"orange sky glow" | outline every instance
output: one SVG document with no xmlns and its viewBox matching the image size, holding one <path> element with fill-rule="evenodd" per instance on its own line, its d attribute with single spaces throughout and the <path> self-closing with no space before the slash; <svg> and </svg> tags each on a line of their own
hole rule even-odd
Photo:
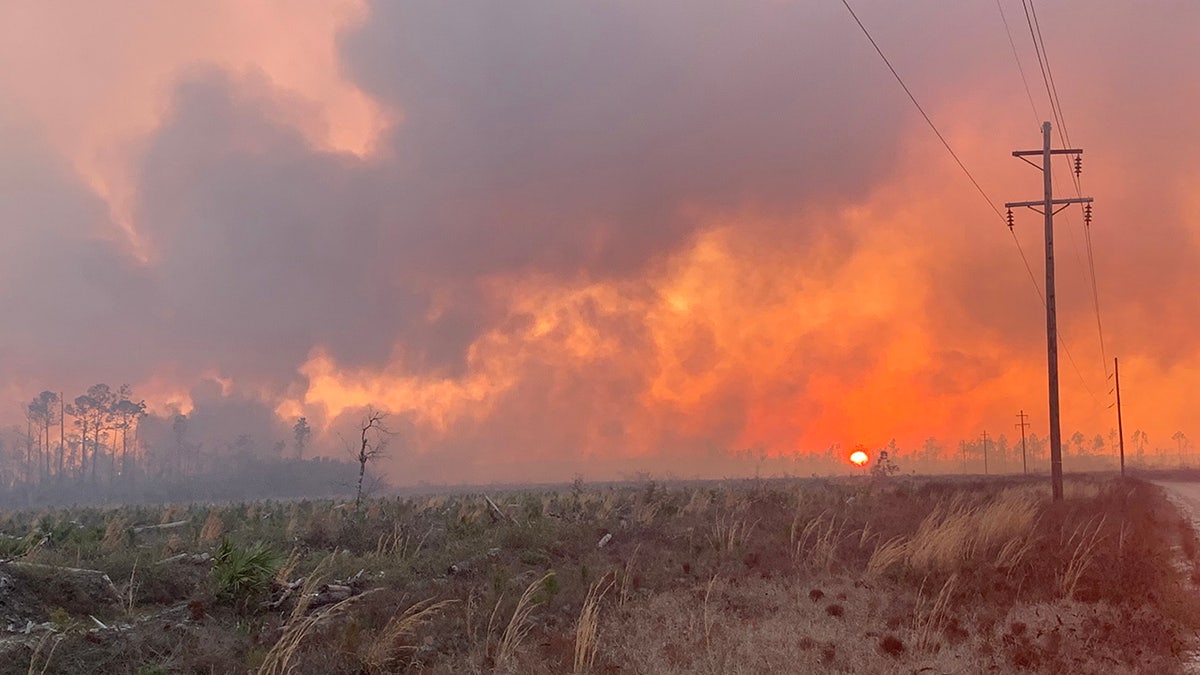
<svg viewBox="0 0 1200 675">
<path fill-rule="evenodd" d="M 798 3 L 750 3 L 740 12 L 711 6 L 712 18 L 681 18 L 675 5 L 538 10 L 538 3 L 516 3 L 510 16 L 450 9 L 409 11 L 361 0 L 226 2 L 14 3 L 0 10 L 0 139 L 23 139 L 0 163 L 0 203 L 12 193 L 0 241 L 16 259 L 54 260 L 80 279 L 41 278 L 49 263 L 0 273 L 14 327 L 0 334 L 0 355 L 14 363 L 0 390 L 13 409 L 44 388 L 74 391 L 97 381 L 129 382 L 155 413 L 192 411 L 198 382 L 273 411 L 283 435 L 297 416 L 313 419 L 329 454 L 340 452 L 334 433 L 367 405 L 387 410 L 402 433 L 388 471 L 393 480 L 555 479 L 637 458 L 698 458 L 755 448 L 770 457 L 806 456 L 836 445 L 914 448 L 933 436 L 950 445 L 987 431 L 1012 437 L 1018 409 L 1030 413 L 1033 433 L 1046 435 L 1045 312 L 1010 234 L 930 131 L 848 16 Z M 1101 352 L 1081 217 L 1076 209 L 1057 218 L 1062 397 L 1063 433 L 1108 434 L 1116 425 L 1109 371 L 1119 355 L 1127 434 L 1139 428 L 1165 448 L 1176 430 L 1200 439 L 1194 411 L 1199 374 L 1200 132 L 1187 113 L 1200 99 L 1194 79 L 1200 6 L 1096 8 L 1081 0 L 1042 10 L 1055 39 L 1048 48 L 1073 144 L 1085 148 L 1082 192 L 1097 199 L 1091 237 L 1105 343 Z M 920 2 L 906 10 L 881 0 L 860 3 L 859 15 L 994 204 L 1040 197 L 1040 174 L 1010 155 L 1040 145 L 1039 125 L 1049 112 L 1028 35 L 1014 34 L 1029 82 L 1032 109 L 996 8 Z M 1040 287 L 1043 259 L 1040 215 L 1023 209 L 1014 231 Z M 450 467 L 415 475 L 405 467 L 413 458 Z M 1074 197 L 1064 165 L 1054 179 Z M 935 16 L 954 30 L 923 30 Z M 51 317 L 58 297 L 76 298 Z M 699 458 L 681 473 L 705 471 Z"/>
</svg>

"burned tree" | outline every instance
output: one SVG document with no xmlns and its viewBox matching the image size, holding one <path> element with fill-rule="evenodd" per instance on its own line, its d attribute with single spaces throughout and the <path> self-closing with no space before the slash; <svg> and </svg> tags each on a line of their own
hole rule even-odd
<svg viewBox="0 0 1200 675">
<path fill-rule="evenodd" d="M 304 452 L 307 447 L 312 434 L 312 430 L 305 417 L 300 417 L 293 427 L 293 432 L 297 459 L 304 459 Z"/>
<path fill-rule="evenodd" d="M 361 510 L 361 504 L 365 472 L 367 463 L 383 455 L 386 444 L 387 436 L 391 436 L 391 432 L 386 425 L 386 414 L 369 407 L 360 424 L 360 444 L 357 456 L 359 467 L 356 492 L 355 511 Z"/>
</svg>

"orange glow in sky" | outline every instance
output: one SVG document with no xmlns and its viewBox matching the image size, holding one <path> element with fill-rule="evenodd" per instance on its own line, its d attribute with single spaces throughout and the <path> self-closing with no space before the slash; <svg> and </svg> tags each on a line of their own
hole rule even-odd
<svg viewBox="0 0 1200 675">
<path fill-rule="evenodd" d="M 948 29 L 914 33 L 916 13 L 887 2 L 865 3 L 860 15 L 992 204 L 987 204 L 913 108 L 850 18 L 806 3 L 758 3 L 680 15 L 654 0 L 618 8 L 559 3 L 508 12 L 355 0 L 218 0 L 201 4 L 134 0 L 120 3 L 6 3 L 0 19 L 0 302 L 8 318 L 0 329 L 1 393 L 10 400 L 128 380 L 156 414 L 193 411 L 197 382 L 216 381 L 205 396 L 260 402 L 284 430 L 305 415 L 330 453 L 341 426 L 368 405 L 391 412 L 409 456 L 492 469 L 507 462 L 562 477 L 591 462 L 748 453 L 771 459 L 827 452 L 839 464 L 849 449 L 1010 435 L 1019 409 L 1030 413 L 1031 434 L 1047 435 L 1042 220 L 1021 210 L 1011 233 L 991 206 L 1040 197 L 1041 175 L 1010 153 L 1039 146 L 1044 101 L 1028 101 L 996 8 L 922 0 Z M 1200 130 L 1184 113 L 1200 102 L 1197 89 L 1177 86 L 1200 62 L 1200 3 L 1120 8 L 1073 0 L 1043 12 L 1073 145 L 1086 149 L 1080 192 L 1096 199 L 1091 229 L 1070 208 L 1055 219 L 1062 435 L 1106 436 L 1116 425 L 1109 373 L 1119 355 L 1126 432 L 1148 432 L 1152 449 L 1176 447 L 1176 431 L 1200 437 L 1194 411 L 1200 372 L 1200 191 Z M 1063 197 L 1076 190 L 1065 172 L 1054 176 Z M 0 421 L 22 424 L 15 403 Z M 1014 46 L 1033 63 L 1032 45 Z"/>
</svg>

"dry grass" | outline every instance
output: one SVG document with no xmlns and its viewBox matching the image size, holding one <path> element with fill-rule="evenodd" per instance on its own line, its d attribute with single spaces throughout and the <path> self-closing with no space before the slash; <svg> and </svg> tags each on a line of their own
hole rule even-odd
<svg viewBox="0 0 1200 675">
<path fill-rule="evenodd" d="M 1105 516 L 1095 516 L 1088 521 L 1078 524 L 1073 530 L 1064 548 L 1071 551 L 1071 555 L 1063 572 L 1060 579 L 1060 587 L 1063 598 L 1073 598 L 1082 577 L 1094 563 L 1097 549 L 1101 542 L 1102 536 L 1101 532 L 1106 520 Z"/>
<path fill-rule="evenodd" d="M 1169 565 L 1170 546 L 1184 530 L 1144 483 L 1079 479 L 1064 503 L 1051 503 L 1044 488 L 1026 488 L 1020 479 L 767 482 L 695 486 L 637 484 L 589 490 L 492 494 L 518 521 L 491 518 L 479 494 L 378 500 L 365 506 L 377 518 L 362 518 L 330 502 L 188 507 L 182 516 L 242 547 L 261 541 L 278 551 L 293 551 L 276 582 L 303 575 L 305 586 L 285 602 L 239 608 L 212 602 L 210 568 L 192 555 L 165 564 L 139 564 L 166 557 L 162 538 L 147 539 L 139 550 L 111 549 L 118 522 L 154 522 L 159 512 L 150 509 L 9 516 L 4 543 L 18 553 L 45 534 L 38 564 L 90 568 L 130 582 L 120 600 L 96 606 L 73 605 L 73 587 L 46 602 L 73 620 L 131 618 L 134 596 L 140 616 L 173 611 L 194 599 L 182 621 L 172 613 L 170 632 L 155 622 L 97 642 L 66 634 L 47 672 L 134 672 L 144 664 L 173 672 L 352 673 L 401 672 L 556 675 L 567 672 L 724 673 L 795 672 L 1166 672 L 1200 615 L 1178 584 L 1192 581 Z M 355 585 L 369 594 L 313 611 L 309 601 L 322 580 L 349 579 L 364 570 Z M 202 533 L 177 544 L 183 554 L 212 553 Z M 400 591 L 425 600 L 397 613 Z M 446 574 L 448 565 L 469 560 L 463 573 Z M 603 549 L 595 544 L 604 532 L 615 535 Z M 33 672 L 45 667 L 46 641 Z M 18 662 L 23 673 L 32 643 Z M 465 611 L 445 611 L 456 600 Z"/>
<path fill-rule="evenodd" d="M 574 660 L 572 672 L 576 675 L 592 671 L 596 654 L 599 623 L 600 604 L 606 594 L 613 586 L 613 580 L 609 578 L 604 578 L 591 585 L 584 600 L 576 627 Z"/>
<path fill-rule="evenodd" d="M 49 668 L 55 652 L 64 639 L 65 636 L 51 632 L 47 632 L 38 640 L 32 653 L 27 671 L 27 675 L 44 675 Z M 48 642 L 51 643 L 49 650 L 43 658 L 42 653 L 45 647 Z M 39 669 L 39 660 L 41 661 Z"/>
<path fill-rule="evenodd" d="M 280 585 L 286 585 L 291 579 L 291 577 L 301 560 L 301 553 L 297 550 L 293 550 L 284 561 L 279 566 L 274 575 L 274 581 Z"/>
<path fill-rule="evenodd" d="M 748 522 L 744 517 L 742 518 L 730 514 L 718 516 L 713 524 L 710 536 L 710 542 L 716 550 L 724 554 L 729 554 L 741 550 L 750 538 L 759 521 Z"/>
<path fill-rule="evenodd" d="M 125 519 L 119 516 L 114 516 L 109 518 L 106 524 L 104 536 L 101 543 L 104 550 L 109 551 L 114 551 L 127 545 L 129 541 L 129 522 Z"/>
<path fill-rule="evenodd" d="M 347 613 L 352 606 L 360 602 L 374 592 L 383 589 L 374 589 L 321 608 L 309 614 L 309 610 L 315 589 L 321 584 L 324 570 L 332 561 L 333 555 L 322 560 L 305 580 L 297 601 L 284 627 L 282 635 L 267 653 L 261 665 L 256 672 L 260 675 L 284 675 L 293 671 L 293 661 L 306 642 L 314 633 L 317 628 Z"/>
<path fill-rule="evenodd" d="M 789 537 L 793 561 L 814 570 L 830 572 L 837 558 L 838 547 L 846 536 L 848 520 L 844 517 L 839 524 L 837 516 L 823 513 L 810 520 L 802 528 L 798 528 L 801 518 L 798 514 L 791 525 Z"/>
<path fill-rule="evenodd" d="M 618 603 L 618 607 L 624 607 L 629 599 L 632 585 L 634 565 L 641 547 L 640 543 L 634 546 L 632 553 L 625 560 L 622 573 L 619 574 Z"/>
<path fill-rule="evenodd" d="M 415 649 L 405 640 L 413 635 L 437 614 L 449 606 L 455 604 L 457 600 L 434 601 L 433 599 L 427 599 L 414 604 L 400 614 L 392 616 L 384 627 L 372 640 L 363 657 L 364 665 L 368 673 L 379 673 L 394 672 L 393 666 L 402 653 Z"/>
<path fill-rule="evenodd" d="M 647 498 L 640 498 L 633 503 L 632 512 L 632 519 L 635 524 L 645 527 L 653 524 L 662 506 L 661 502 Z"/>
<path fill-rule="evenodd" d="M 307 612 L 316 589 L 322 582 L 322 573 L 333 557 L 329 556 L 322 560 L 304 581 L 296 602 L 285 625 L 283 635 L 267 654 L 257 673 L 261 675 L 280 675 L 289 672 L 288 665 L 306 635 L 315 625 L 308 622 Z"/>
<path fill-rule="evenodd" d="M 877 577 L 898 566 L 903 566 L 920 575 L 952 572 L 967 562 L 990 561 L 1001 567 L 1012 567 L 1019 563 L 1032 547 L 1031 534 L 1034 530 L 1038 512 L 1038 501 L 1034 495 L 1024 490 L 1006 490 L 990 501 L 976 504 L 958 496 L 946 503 L 940 504 L 922 521 L 913 535 L 894 537 L 878 546 L 867 564 L 867 574 Z"/>
<path fill-rule="evenodd" d="M 211 509 L 199 533 L 198 540 L 200 544 L 211 544 L 217 542 L 225 532 L 224 522 L 216 509 Z"/>
<path fill-rule="evenodd" d="M 934 651 L 941 646 L 938 639 L 946 626 L 950 613 L 950 603 L 958 582 L 958 575 L 952 574 L 946 581 L 935 598 L 932 605 L 926 608 L 926 600 L 923 590 L 919 592 L 916 607 L 914 611 L 914 624 L 913 629 L 914 641 L 918 649 L 926 651 Z"/>
<path fill-rule="evenodd" d="M 498 667 L 508 665 L 513 659 L 518 648 L 533 627 L 530 617 L 538 603 L 534 599 L 539 590 L 554 576 L 554 572 L 550 572 L 529 585 L 519 599 L 508 624 L 504 631 L 496 648 L 495 661 Z"/>
</svg>

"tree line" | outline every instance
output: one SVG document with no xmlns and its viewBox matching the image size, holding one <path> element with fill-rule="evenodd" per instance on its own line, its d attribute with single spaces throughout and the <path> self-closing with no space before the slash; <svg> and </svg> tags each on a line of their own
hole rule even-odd
<svg viewBox="0 0 1200 675">
<path fill-rule="evenodd" d="M 0 430 L 0 500 L 19 495 L 35 501 L 54 500 L 139 499 L 138 494 L 168 495 L 163 486 L 185 487 L 202 499 L 205 492 L 251 496 L 297 491 L 303 494 L 329 494 L 332 475 L 341 484 L 354 484 L 353 462 L 310 458 L 313 430 L 305 417 L 297 418 L 291 428 L 290 452 L 287 441 L 242 434 L 229 438 L 197 438 L 190 415 L 178 413 L 158 416 L 149 413 L 145 401 L 135 396 L 131 386 L 97 383 L 75 397 L 46 389 L 21 406 L 25 422 Z M 270 485 L 272 473 L 287 480 L 289 485 Z M 273 435 L 283 430 L 261 432 Z"/>
<path fill-rule="evenodd" d="M 123 384 L 114 391 L 109 385 L 101 383 L 92 386 L 71 400 L 59 393 L 44 390 L 24 406 L 25 430 L 15 429 L 19 447 L 9 454 L 6 479 L 8 483 L 82 482 L 115 481 L 131 472 L 139 444 L 138 433 L 141 423 L 147 417 L 145 401 L 134 399 L 131 387 Z"/>
</svg>

